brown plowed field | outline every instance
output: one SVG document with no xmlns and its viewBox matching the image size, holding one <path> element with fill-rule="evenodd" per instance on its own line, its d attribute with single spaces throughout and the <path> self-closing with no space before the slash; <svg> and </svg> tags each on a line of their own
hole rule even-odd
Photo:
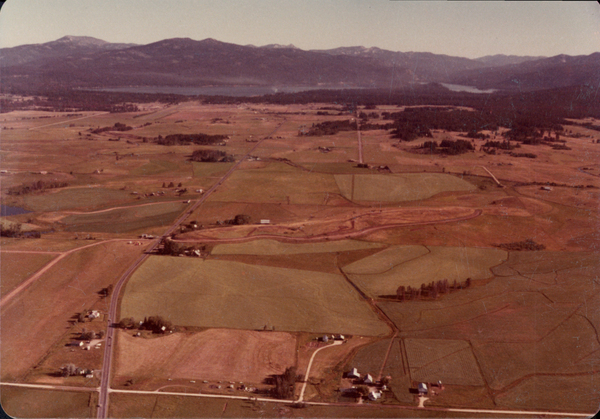
<svg viewBox="0 0 600 419">
<path fill-rule="evenodd" d="M 163 337 L 151 339 L 133 337 L 130 333 L 119 331 L 117 351 L 116 375 L 121 376 L 203 380 L 215 381 L 222 380 L 241 381 L 247 383 L 260 383 L 271 374 L 280 374 L 295 363 L 296 340 L 293 335 L 282 332 L 266 332 L 219 329 L 211 329 L 206 331 L 192 334 L 177 333 Z"/>
</svg>

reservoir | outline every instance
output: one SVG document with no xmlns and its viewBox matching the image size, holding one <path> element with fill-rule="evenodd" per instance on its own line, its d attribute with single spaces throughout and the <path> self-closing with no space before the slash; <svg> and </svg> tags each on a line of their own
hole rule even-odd
<svg viewBox="0 0 600 419">
<path fill-rule="evenodd" d="M 31 212 L 21 208 L 17 207 L 13 207 L 4 205 L 0 205 L 0 216 L 6 216 L 23 214 Z"/>
<path fill-rule="evenodd" d="M 439 83 L 442 85 L 452 91 L 458 92 L 465 91 L 463 92 L 474 93 L 492 93 L 498 90 L 496 89 L 491 89 L 481 90 L 475 87 L 471 86 L 460 85 L 444 83 Z"/>
</svg>

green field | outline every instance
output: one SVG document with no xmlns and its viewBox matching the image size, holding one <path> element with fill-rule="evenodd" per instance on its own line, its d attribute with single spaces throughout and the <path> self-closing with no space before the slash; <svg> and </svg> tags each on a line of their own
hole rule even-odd
<svg viewBox="0 0 600 419">
<path fill-rule="evenodd" d="M 20 388 L 8 386 L 2 386 L 0 393 L 0 398 L 2 407 L 7 414 L 13 417 L 24 418 L 79 418 L 94 417 L 95 413 L 95 406 L 90 406 L 90 402 L 91 392 L 76 392 L 44 390 L 24 388 Z"/>
<path fill-rule="evenodd" d="M 375 377 L 377 377 L 383 365 L 390 343 L 390 339 L 384 339 L 386 340 L 379 341 L 359 349 L 353 359 L 348 364 L 347 369 L 357 368 L 358 372 L 363 376 L 368 373 Z"/>
<path fill-rule="evenodd" d="M 357 175 L 343 174 L 333 175 L 343 196 L 352 201 L 370 201 L 397 202 L 419 200 L 428 198 L 441 192 L 456 191 L 473 191 L 476 187 L 456 176 L 434 173 L 409 173 L 405 174 L 392 174 L 388 175 L 378 174 L 371 174 Z"/>
<path fill-rule="evenodd" d="M 221 176 L 225 174 L 235 163 L 221 163 L 199 162 L 192 162 L 193 171 L 194 177 L 206 177 Z"/>
<path fill-rule="evenodd" d="M 179 170 L 179 166 L 177 163 L 168 161 L 160 160 L 151 160 L 150 162 L 142 166 L 136 168 L 130 171 L 130 175 L 136 176 L 157 175 L 155 174 L 170 173 L 175 172 Z"/>
<path fill-rule="evenodd" d="M 211 253 L 214 255 L 239 254 L 262 255 L 275 255 L 294 254 L 317 253 L 324 253 L 343 252 L 355 250 L 377 248 L 383 246 L 378 243 L 364 242 L 353 240 L 343 240 L 331 242 L 322 242 L 298 244 L 285 243 L 274 240 L 265 240 L 254 240 L 249 242 L 219 245 L 215 246 Z"/>
<path fill-rule="evenodd" d="M 151 256 L 134 274 L 126 286 L 121 308 L 121 318 L 128 317 L 139 319 L 152 315 L 160 315 L 178 325 L 186 326 L 234 328 L 251 330 L 275 327 L 279 331 L 298 331 L 338 333 L 375 336 L 388 333 L 389 329 L 371 310 L 350 285 L 339 275 L 311 272 L 301 270 L 252 265 L 234 262 L 171 257 Z"/>
<path fill-rule="evenodd" d="M 94 187 L 90 188 L 76 188 L 64 189 L 57 191 L 49 191 L 42 194 L 35 194 L 23 196 L 24 201 L 27 208 L 36 211 L 57 211 L 81 207 L 87 207 L 106 206 L 110 204 L 115 204 L 133 200 L 129 192 L 120 190 Z"/>
<path fill-rule="evenodd" d="M 2 296 L 9 292 L 57 256 L 53 254 L 19 253 L 0 253 L 0 292 Z"/>
<path fill-rule="evenodd" d="M 322 204 L 329 194 L 339 194 L 339 189 L 332 175 L 306 172 L 300 170 L 275 172 L 254 170 L 241 170 L 234 172 L 228 180 L 211 196 L 211 200 L 229 202 L 233 201 L 270 203 L 271 202 L 279 202 L 295 204 Z"/>
<path fill-rule="evenodd" d="M 392 246 L 368 257 L 347 265 L 342 268 L 348 274 L 374 274 L 383 273 L 398 265 L 427 254 L 430 252 L 427 247 L 418 245 L 411 245 L 407 246 Z"/>
<path fill-rule="evenodd" d="M 473 279 L 481 279 L 491 277 L 490 268 L 503 262 L 508 255 L 505 251 L 494 249 L 459 247 L 443 247 L 433 246 L 429 247 L 430 253 L 424 253 L 417 248 L 420 246 L 397 246 L 358 261 L 348 266 L 343 269 L 358 286 L 373 297 L 385 295 L 395 295 L 397 289 L 400 285 L 416 287 L 435 281 L 446 279 L 452 284 L 453 280 L 464 281 L 469 277 Z M 357 274 L 351 272 L 367 272 L 371 270 L 375 273 L 363 273 Z"/>
<path fill-rule="evenodd" d="M 468 341 L 441 339 L 405 339 L 405 344 L 411 377 L 414 381 L 427 382 L 436 382 L 440 380 L 446 384 L 481 386 L 484 382 Z"/>
<path fill-rule="evenodd" d="M 68 216 L 61 220 L 66 226 L 66 231 L 97 232 L 117 233 L 124 232 L 133 232 L 139 230 L 168 225 L 173 222 L 178 215 L 182 212 L 186 204 L 179 202 L 169 202 L 165 203 L 119 209 L 93 214 L 80 214 Z"/>
</svg>

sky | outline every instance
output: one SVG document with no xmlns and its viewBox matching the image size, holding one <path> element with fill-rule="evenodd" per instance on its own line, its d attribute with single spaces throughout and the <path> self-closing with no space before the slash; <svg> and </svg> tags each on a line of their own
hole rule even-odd
<svg viewBox="0 0 600 419">
<path fill-rule="evenodd" d="M 596 2 L 509 2 L 481 1 L 475 2 L 437 1 L 338 0 L 36 0 L 7 0 L 0 12 L 0 47 L 49 42 L 68 35 L 97 37 L 106 41 L 145 44 L 176 37 L 187 37 L 197 40 L 208 38 L 243 45 L 292 44 L 301 49 L 327 49 L 345 46 L 364 46 L 404 52 L 415 51 L 473 58 L 494 54 L 544 56 L 552 56 L 560 54 L 585 55 L 600 51 L 600 5 Z"/>
</svg>

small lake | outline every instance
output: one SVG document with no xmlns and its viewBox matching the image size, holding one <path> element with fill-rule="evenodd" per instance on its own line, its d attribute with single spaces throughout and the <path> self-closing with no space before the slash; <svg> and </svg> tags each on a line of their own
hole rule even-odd
<svg viewBox="0 0 600 419">
<path fill-rule="evenodd" d="M 17 207 L 13 207 L 4 205 L 0 205 L 0 216 L 7 216 L 23 214 L 30 213 L 30 211 L 28 211 L 22 208 Z"/>
<path fill-rule="evenodd" d="M 211 86 L 189 87 L 167 86 L 131 86 L 129 87 L 101 88 L 91 90 L 114 92 L 145 93 L 154 93 L 175 94 L 191 96 L 201 95 L 214 96 L 247 97 L 279 93 L 294 93 L 313 90 L 336 89 L 344 89 L 344 87 L 334 86 Z"/>
<path fill-rule="evenodd" d="M 463 92 L 476 93 L 492 93 L 496 91 L 497 91 L 497 89 L 493 89 L 481 90 L 473 86 L 460 85 L 444 83 L 439 83 L 442 85 L 452 91 L 458 92 L 465 91 Z"/>
</svg>

